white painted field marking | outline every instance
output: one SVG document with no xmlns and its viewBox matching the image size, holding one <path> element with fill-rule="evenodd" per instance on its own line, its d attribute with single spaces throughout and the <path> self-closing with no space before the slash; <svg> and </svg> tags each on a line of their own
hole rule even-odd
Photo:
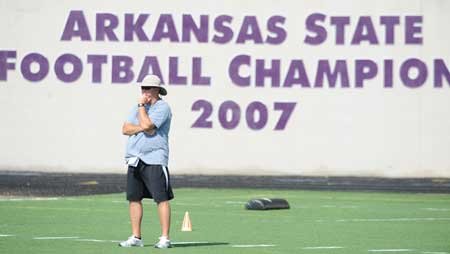
<svg viewBox="0 0 450 254">
<path fill-rule="evenodd" d="M 309 206 L 295 205 L 290 206 L 291 209 L 308 209 L 312 207 Z"/>
<path fill-rule="evenodd" d="M 324 208 L 331 208 L 346 209 L 357 209 L 358 207 L 359 206 L 347 205 L 323 205 L 319 207 Z"/>
<path fill-rule="evenodd" d="M 450 209 L 446 208 L 423 208 L 424 210 L 433 211 L 444 211 L 442 212 L 450 211 Z"/>
<path fill-rule="evenodd" d="M 10 198 L 0 199 L 0 203 L 2 200 L 3 202 L 8 201 L 13 201 L 17 202 L 24 201 L 53 201 L 61 199 L 59 198 L 38 198 L 35 197 L 31 198 Z"/>
<path fill-rule="evenodd" d="M 190 244 L 207 244 L 210 242 L 203 242 L 200 241 L 196 242 L 173 242 L 171 243 L 175 245 L 179 244 L 177 245 Z"/>
<path fill-rule="evenodd" d="M 75 198 L 66 198 L 68 197 L 64 198 L 64 200 L 73 201 L 94 201 L 94 199 L 88 198 L 77 198 L 79 197 Z"/>
<path fill-rule="evenodd" d="M 16 235 L 4 234 L 0 234 L 0 237 L 11 237 Z"/>
<path fill-rule="evenodd" d="M 113 200 L 112 203 L 129 203 L 129 201 L 124 201 L 126 200 L 123 201 Z"/>
<path fill-rule="evenodd" d="M 273 247 L 277 245 L 269 244 L 257 244 L 255 245 L 233 245 L 230 247 L 237 248 L 248 248 L 263 247 Z"/>
<path fill-rule="evenodd" d="M 238 201 L 227 201 L 224 203 L 229 204 L 245 204 L 248 202 Z"/>
<path fill-rule="evenodd" d="M 10 206 L 14 208 L 27 209 L 46 210 L 56 210 L 56 211 L 60 210 L 65 211 L 65 210 L 76 211 L 109 211 L 111 210 L 104 209 L 100 209 L 82 208 L 76 208 L 58 207 L 48 207 L 30 206 L 20 206 L 22 207 L 16 206 L 18 207 Z"/>
<path fill-rule="evenodd" d="M 308 250 L 323 249 L 341 249 L 345 247 L 337 246 L 317 246 L 315 247 L 304 247 L 301 249 Z"/>
<path fill-rule="evenodd" d="M 350 205 L 346 206 L 342 206 L 339 208 L 353 209 L 355 209 L 360 208 L 358 206 Z"/>
<path fill-rule="evenodd" d="M 39 240 L 52 240 L 69 239 L 77 239 L 80 237 L 76 236 L 62 236 L 60 237 L 35 237 L 32 239 Z"/>
<path fill-rule="evenodd" d="M 450 218 L 387 218 L 383 219 L 339 219 L 335 221 L 337 222 L 387 222 L 406 221 L 450 221 Z"/>
<path fill-rule="evenodd" d="M 416 251 L 413 249 L 374 249 L 370 250 L 367 251 L 371 252 L 405 252 Z"/>
<path fill-rule="evenodd" d="M 174 202 L 174 204 L 184 206 L 205 206 L 207 205 L 192 203 L 188 203 L 178 202 Z"/>
<path fill-rule="evenodd" d="M 108 242 L 108 243 L 110 242 L 117 243 L 121 241 L 117 240 L 106 240 L 90 239 L 75 239 L 75 241 L 80 241 L 95 242 Z"/>
</svg>

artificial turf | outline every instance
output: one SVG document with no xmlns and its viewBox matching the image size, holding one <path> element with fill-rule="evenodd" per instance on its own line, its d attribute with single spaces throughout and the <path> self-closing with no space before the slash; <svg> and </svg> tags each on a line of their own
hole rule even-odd
<svg viewBox="0 0 450 254">
<path fill-rule="evenodd" d="M 174 248 L 162 250 L 152 248 L 159 235 L 159 223 L 155 205 L 150 199 L 144 202 L 143 237 L 145 248 L 121 248 L 117 246 L 117 241 L 126 239 L 130 234 L 130 225 L 128 215 L 128 205 L 125 199 L 125 194 L 117 194 L 73 197 L 37 198 L 4 197 L 0 199 L 0 253 L 54 253 L 63 254 L 86 253 L 181 253 L 186 254 L 217 253 L 221 254 L 232 253 L 339 253 L 345 254 L 360 253 L 408 253 L 441 254 L 450 253 L 450 195 L 446 194 L 302 191 L 296 190 L 232 189 L 183 189 L 174 189 L 175 199 L 171 202 L 172 210 L 171 240 L 174 244 Z M 291 207 L 287 210 L 253 211 L 245 210 L 244 205 L 249 199 L 263 197 L 287 199 Z M 193 227 L 193 232 L 181 232 L 181 225 L 185 211 L 189 212 Z"/>
</svg>

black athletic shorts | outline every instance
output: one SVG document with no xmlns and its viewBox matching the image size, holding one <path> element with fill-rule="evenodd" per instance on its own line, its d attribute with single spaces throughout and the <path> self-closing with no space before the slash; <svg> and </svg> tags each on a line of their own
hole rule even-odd
<svg viewBox="0 0 450 254">
<path fill-rule="evenodd" d="M 129 165 L 127 176 L 127 200 L 132 201 L 140 201 L 144 198 L 152 198 L 157 203 L 173 199 L 174 197 L 170 183 L 170 177 L 169 172 L 167 167 L 160 165 L 148 165 L 140 160 L 136 168 Z"/>
</svg>

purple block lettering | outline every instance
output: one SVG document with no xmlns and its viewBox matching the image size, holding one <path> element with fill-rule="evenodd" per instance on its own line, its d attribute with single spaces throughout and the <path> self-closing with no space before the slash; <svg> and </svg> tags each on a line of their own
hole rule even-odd
<svg viewBox="0 0 450 254">
<path fill-rule="evenodd" d="M 389 60 L 384 60 L 384 87 L 387 88 L 392 88 L 393 86 L 393 60 Z"/>
<path fill-rule="evenodd" d="M 265 78 L 270 78 L 271 82 L 271 87 L 280 87 L 280 61 L 279 59 L 275 59 L 271 61 L 271 66 L 267 68 L 265 68 L 265 60 L 261 59 L 257 59 L 256 62 L 256 69 L 255 73 L 256 75 L 256 79 L 255 83 L 256 87 L 264 87 L 265 83 Z"/>
<path fill-rule="evenodd" d="M 268 21 L 267 26 L 267 30 L 275 35 L 273 36 L 268 36 L 266 39 L 266 43 L 276 45 L 278 45 L 284 42 L 287 36 L 287 34 L 286 30 L 282 26 L 285 22 L 286 18 L 282 16 L 272 16 Z"/>
<path fill-rule="evenodd" d="M 63 33 L 60 40 L 63 41 L 71 41 L 73 37 L 79 37 L 83 41 L 91 41 L 91 36 L 84 15 L 83 11 L 70 11 L 69 15 L 64 28 Z M 78 27 L 78 29 L 75 28 Z"/>
<path fill-rule="evenodd" d="M 187 85 L 187 77 L 185 76 L 179 76 L 178 71 L 178 57 L 169 57 L 169 83 L 172 85 Z"/>
<path fill-rule="evenodd" d="M 116 29 L 118 25 L 118 17 L 112 14 L 108 13 L 98 13 L 96 16 L 96 41 L 105 41 L 105 37 L 110 41 L 118 41 L 118 39 L 114 31 L 114 29 Z"/>
<path fill-rule="evenodd" d="M 154 34 L 153 33 L 152 41 L 158 42 L 165 38 L 168 38 L 170 42 L 179 42 L 179 37 L 171 14 L 161 14 L 159 18 L 158 22 L 156 26 Z M 167 31 L 165 31 L 166 29 L 167 27 Z"/>
<path fill-rule="evenodd" d="M 237 39 L 236 43 L 240 44 L 245 43 L 248 41 L 254 41 L 254 43 L 258 44 L 262 44 L 263 42 L 262 36 L 257 20 L 256 16 L 245 16 L 239 33 Z"/>
<path fill-rule="evenodd" d="M 346 88 L 350 88 L 348 73 L 346 60 L 337 60 L 333 71 L 331 68 L 328 60 L 319 60 L 316 77 L 314 87 L 317 88 L 322 88 L 323 86 L 324 75 L 328 81 L 328 83 L 330 88 L 335 88 L 338 78 L 340 78 L 341 87 Z"/>
<path fill-rule="evenodd" d="M 274 105 L 274 109 L 282 111 L 282 112 L 278 121 L 274 129 L 275 130 L 284 130 L 287 124 L 287 123 L 291 116 L 294 110 L 297 103 L 295 102 L 275 102 Z"/>
<path fill-rule="evenodd" d="M 443 79 L 442 77 L 444 76 L 446 80 L 448 85 L 450 85 L 450 74 L 449 70 L 446 65 L 443 59 L 435 59 L 434 62 L 434 87 L 437 88 L 442 88 L 443 84 Z"/>
<path fill-rule="evenodd" d="M 395 40 L 395 26 L 399 24 L 400 22 L 400 18 L 397 16 L 381 16 L 380 20 L 380 24 L 385 26 L 385 43 L 388 44 L 394 44 Z"/>
<path fill-rule="evenodd" d="M 370 60 L 355 60 L 355 87 L 358 88 L 362 88 L 363 86 L 364 80 L 373 78 L 377 75 L 378 69 L 377 65 L 374 61 Z"/>
<path fill-rule="evenodd" d="M 208 42 L 209 20 L 209 16 L 207 15 L 201 15 L 200 18 L 200 25 L 197 25 L 193 19 L 191 15 L 185 14 L 184 14 L 182 18 L 183 22 L 182 21 L 183 26 L 182 33 L 182 42 L 191 42 L 191 33 L 194 35 L 198 42 L 204 43 Z"/>
<path fill-rule="evenodd" d="M 335 41 L 336 45 L 341 45 L 345 43 L 345 26 L 346 26 L 350 24 L 350 17 L 348 16 L 333 16 L 335 17 L 331 17 L 330 23 L 336 27 L 335 29 L 336 33 Z"/>
<path fill-rule="evenodd" d="M 222 35 L 223 36 L 214 35 L 213 39 L 212 40 L 214 43 L 223 44 L 227 43 L 231 41 L 233 37 L 233 30 L 228 26 L 230 25 L 233 18 L 232 16 L 224 15 L 220 15 L 215 19 L 214 23 L 214 27 L 215 31 L 221 33 Z"/>
<path fill-rule="evenodd" d="M 304 65 L 302 60 L 292 60 L 290 64 L 289 68 L 284 81 L 283 87 L 291 87 L 294 85 L 300 84 L 302 88 L 310 88 L 310 84 Z"/>
<path fill-rule="evenodd" d="M 194 57 L 193 59 L 192 70 L 192 85 L 196 85 L 209 86 L 211 83 L 211 78 L 206 76 L 202 76 L 202 58 L 198 57 Z"/>
<path fill-rule="evenodd" d="M 249 104 L 246 111 L 246 119 L 248 127 L 253 130 L 259 130 L 263 128 L 264 128 L 267 123 L 268 119 L 268 112 L 267 108 L 263 103 L 256 101 Z M 258 112 L 259 118 L 257 121 L 255 118 L 255 113 Z"/>
<path fill-rule="evenodd" d="M 304 40 L 305 44 L 316 45 L 323 43 L 326 40 L 327 36 L 327 32 L 325 28 L 320 24 L 317 23 L 322 23 L 324 22 L 326 17 L 324 14 L 319 13 L 315 13 L 310 15 L 309 15 L 306 20 L 306 29 L 311 32 L 312 32 L 316 35 L 315 36 L 311 36 L 307 35 Z"/>
<path fill-rule="evenodd" d="M 371 44 L 378 44 L 378 41 L 374 27 L 370 16 L 361 16 L 357 24 L 351 43 L 353 45 L 359 45 L 362 41 L 366 40 L 367 41 Z"/>
<path fill-rule="evenodd" d="M 233 101 L 224 101 L 219 108 L 219 121 L 224 129 L 233 129 L 237 127 L 240 121 L 241 110 L 240 109 L 239 105 Z M 229 111 L 231 115 L 231 119 L 228 119 L 227 115 L 228 113 Z"/>
<path fill-rule="evenodd" d="M 137 81 L 139 82 L 148 74 L 153 74 L 161 78 L 162 83 L 164 83 L 163 79 L 162 78 L 162 74 L 161 70 L 157 57 L 153 56 L 146 56 L 142 65 Z"/>
<path fill-rule="evenodd" d="M 80 77 L 82 73 L 83 67 L 81 60 L 76 56 L 72 54 L 63 54 L 56 59 L 54 67 L 57 78 L 62 81 L 67 83 L 75 81 Z M 67 64 L 71 64 L 72 66 L 72 72 L 70 73 L 66 73 L 63 67 Z"/>
<path fill-rule="evenodd" d="M 95 83 L 101 83 L 102 79 L 102 65 L 106 63 L 107 63 L 107 56 L 105 55 L 88 55 L 87 59 L 88 63 L 91 63 L 92 65 L 92 82 Z"/>
<path fill-rule="evenodd" d="M 21 63 L 21 72 L 24 78 L 30 81 L 35 82 L 36 82 L 40 81 L 46 77 L 49 71 L 49 60 L 42 55 L 37 53 L 30 53 L 24 57 Z M 31 67 L 32 63 L 37 63 L 39 66 L 39 70 L 35 73 L 31 72 Z"/>
<path fill-rule="evenodd" d="M 402 81 L 404 85 L 410 88 L 417 88 L 423 85 L 427 78 L 428 73 L 426 64 L 420 60 L 416 59 L 412 58 L 414 59 L 409 59 L 402 64 L 400 68 L 400 76 Z M 416 68 L 418 72 L 418 76 L 414 79 L 409 77 L 409 72 L 412 68 Z"/>
<path fill-rule="evenodd" d="M 422 36 L 421 38 L 422 29 L 421 25 L 423 20 L 423 16 L 406 16 L 405 19 L 405 43 L 408 44 L 422 44 L 423 40 Z"/>
<path fill-rule="evenodd" d="M 140 14 L 137 19 L 138 20 L 134 21 L 134 14 L 125 14 L 125 25 L 124 40 L 127 41 L 133 41 L 134 39 L 134 35 L 135 33 L 139 41 L 149 41 L 149 39 L 143 29 L 143 27 L 149 16 L 149 14 Z"/>
<path fill-rule="evenodd" d="M 11 58 L 16 59 L 16 55 L 17 55 L 16 51 L 0 51 L 0 80 L 5 81 L 7 81 L 7 70 L 15 70 L 15 63 L 10 63 L 8 62 L 8 58 Z"/>
<path fill-rule="evenodd" d="M 134 77 L 134 73 L 131 68 L 133 65 L 133 58 L 132 58 L 128 56 L 112 56 L 112 83 L 128 83 L 132 81 Z"/>
<path fill-rule="evenodd" d="M 203 100 L 196 100 L 192 106 L 191 110 L 194 111 L 199 111 L 203 109 L 202 113 L 200 115 L 190 128 L 212 128 L 213 124 L 212 120 L 207 119 L 211 116 L 213 110 L 213 106 L 212 105 L 209 101 Z"/>
<path fill-rule="evenodd" d="M 230 77 L 234 84 L 238 86 L 245 87 L 250 85 L 250 76 L 244 77 L 239 74 L 239 70 L 242 65 L 250 66 L 251 57 L 248 55 L 239 55 L 235 57 L 234 57 L 229 66 L 228 72 Z"/>
</svg>

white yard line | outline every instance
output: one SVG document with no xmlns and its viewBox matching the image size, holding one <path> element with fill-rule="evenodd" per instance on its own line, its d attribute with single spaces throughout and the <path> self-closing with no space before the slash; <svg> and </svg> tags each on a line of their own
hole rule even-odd
<svg viewBox="0 0 450 254">
<path fill-rule="evenodd" d="M 209 244 L 209 242 L 200 241 L 196 242 L 195 241 L 191 242 L 173 242 L 171 243 L 175 245 L 179 244 L 177 245 L 181 245 L 185 244 L 183 245 L 192 244 Z"/>
<path fill-rule="evenodd" d="M 6 234 L 0 234 L 0 237 L 12 237 L 16 235 Z"/>
<path fill-rule="evenodd" d="M 440 211 L 445 212 L 450 211 L 450 208 L 422 208 L 423 210 L 434 211 Z"/>
<path fill-rule="evenodd" d="M 357 218 L 355 219 L 339 219 L 335 221 L 338 222 L 390 222 L 409 221 L 450 221 L 450 218 L 398 218 L 370 219 L 363 219 Z"/>
<path fill-rule="evenodd" d="M 227 201 L 224 203 L 229 204 L 245 204 L 248 202 L 240 201 Z"/>
<path fill-rule="evenodd" d="M 80 197 L 72 198 L 67 197 L 62 199 L 65 199 L 63 200 L 74 201 L 93 201 L 96 199 L 84 198 L 78 198 Z M 98 202 L 97 200 L 96 202 Z"/>
<path fill-rule="evenodd" d="M 53 201 L 60 200 L 60 198 L 52 197 L 54 198 L 43 198 L 35 197 L 31 197 L 29 198 L 0 198 L 0 202 L 11 201 L 19 202 L 22 201 Z"/>
<path fill-rule="evenodd" d="M 46 237 L 33 237 L 34 240 L 53 240 L 70 239 L 77 239 L 81 237 L 76 236 L 57 236 L 53 237 L 49 236 L 44 236 Z"/>
<path fill-rule="evenodd" d="M 113 200 L 112 203 L 124 203 L 128 204 L 130 202 L 128 201 L 122 200 L 124 201 Z"/>
<path fill-rule="evenodd" d="M 59 207 L 48 207 L 30 206 L 11 206 L 11 207 L 20 209 L 43 210 L 52 210 L 59 211 L 57 210 L 64 211 L 68 210 L 71 211 L 111 211 L 109 210 L 103 209 L 99 209 L 81 208 L 77 208 Z"/>
<path fill-rule="evenodd" d="M 114 243 L 118 243 L 122 241 L 116 240 L 106 240 L 90 239 L 75 239 L 75 241 L 79 241 L 94 242 L 106 242 L 110 243 L 110 242 Z"/>
<path fill-rule="evenodd" d="M 324 208 L 331 208 L 346 209 L 355 209 L 359 208 L 358 206 L 348 205 L 323 205 L 319 207 Z"/>
<path fill-rule="evenodd" d="M 416 251 L 413 249 L 371 249 L 367 251 L 371 252 L 407 252 Z"/>
<path fill-rule="evenodd" d="M 257 244 L 255 245 L 233 245 L 230 247 L 237 248 L 248 248 L 263 247 L 273 247 L 277 245 L 269 244 Z"/>
<path fill-rule="evenodd" d="M 304 247 L 301 249 L 308 250 L 324 249 L 341 249 L 345 247 L 337 246 L 316 246 L 314 247 Z"/>
<path fill-rule="evenodd" d="M 187 206 L 205 206 L 207 205 L 193 203 L 189 203 L 177 202 L 174 201 L 173 205 L 174 203 L 174 205 Z"/>
</svg>

